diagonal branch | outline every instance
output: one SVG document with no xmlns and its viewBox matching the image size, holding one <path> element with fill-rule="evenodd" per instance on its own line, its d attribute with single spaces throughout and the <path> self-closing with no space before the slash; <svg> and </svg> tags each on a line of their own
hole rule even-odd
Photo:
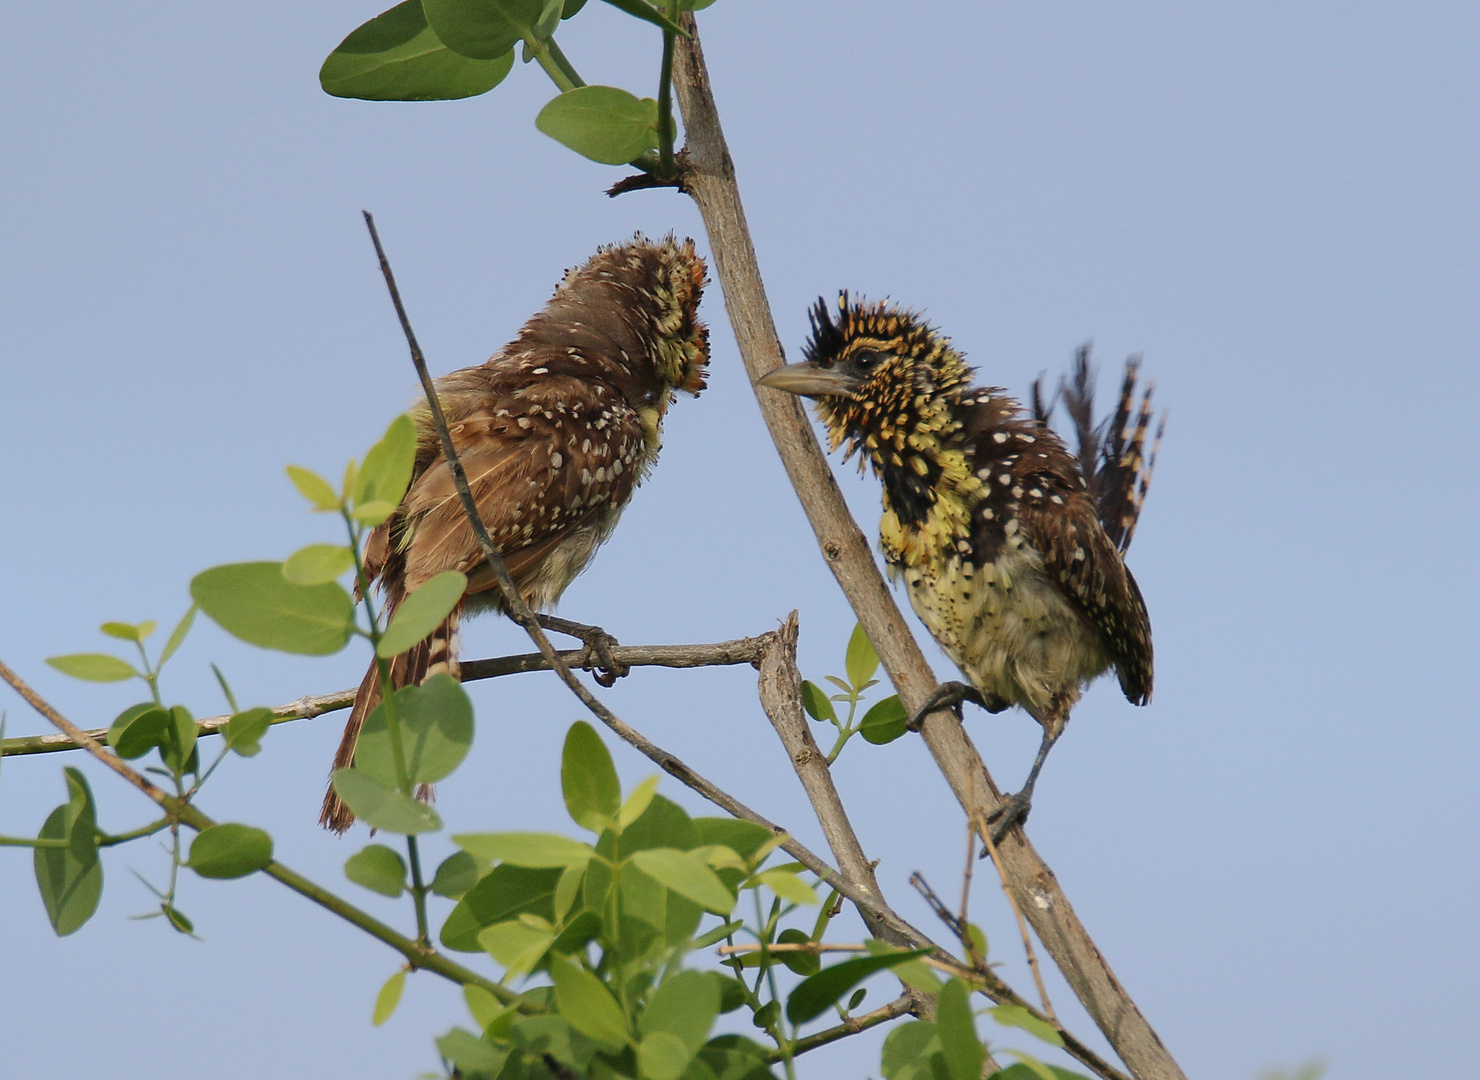
<svg viewBox="0 0 1480 1080">
<path fill-rule="evenodd" d="M 867 542 L 849 512 L 797 398 L 764 388 L 756 393 L 762 414 L 826 560 L 851 604 L 909 713 L 916 711 L 934 690 L 937 681 L 880 575 Z M 683 188 L 694 200 L 704 221 L 725 303 L 741 355 L 752 382 L 784 362 L 764 288 L 692 15 L 686 13 L 684 25 L 694 36 L 678 42 L 674 76 L 688 140 Z M 1019 828 L 1012 830 L 998 848 L 1020 906 L 1088 1012 L 1138 1080 L 1185 1080 L 1185 1076 L 1116 978 L 1048 869 Z M 953 714 L 943 708 L 927 716 L 921 731 L 926 743 L 966 815 L 990 817 L 1003 801 L 976 749 Z"/>
<path fill-rule="evenodd" d="M 756 664 L 770 632 L 759 636 L 711 644 L 659 646 L 613 646 L 607 650 L 612 661 L 627 667 L 653 666 L 675 668 Z M 461 681 L 466 682 L 551 669 L 550 663 L 538 653 L 466 661 L 461 664 Z M 273 724 L 311 718 L 351 706 L 358 690 L 351 688 L 328 694 L 309 696 L 272 708 Z M 17 756 L 80 749 L 82 745 L 64 733 L 7 738 L 0 747 L 0 756 Z M 590 645 L 579 649 L 556 653 L 571 668 L 583 668 L 596 661 Z M 218 735 L 231 717 L 230 713 L 197 721 L 197 736 Z M 100 742 L 106 739 L 107 729 L 94 729 L 85 733 Z"/>
</svg>

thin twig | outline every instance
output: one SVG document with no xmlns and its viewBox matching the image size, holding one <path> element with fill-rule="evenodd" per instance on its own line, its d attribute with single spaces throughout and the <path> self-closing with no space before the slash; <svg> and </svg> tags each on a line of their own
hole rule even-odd
<svg viewBox="0 0 1480 1080">
<path fill-rule="evenodd" d="M 868 543 L 851 516 L 796 396 L 762 389 L 757 394 L 761 412 L 828 565 L 859 618 L 907 712 L 914 713 L 933 692 L 938 682 L 880 575 Z M 692 196 L 703 218 L 730 322 L 747 372 L 753 381 L 784 362 L 704 60 L 692 12 L 683 15 L 683 25 L 693 36 L 676 43 L 675 82 L 687 139 L 683 189 Z M 1018 828 L 1014 828 L 1002 846 L 1002 856 L 1030 921 L 1084 1006 L 1114 1048 L 1140 1080 L 1186 1080 L 1184 1074 L 1112 972 L 1048 868 Z M 963 809 L 989 817 L 1002 801 L 964 727 L 947 708 L 926 716 L 921 735 Z"/>
<path fill-rule="evenodd" d="M 755 665 L 771 631 L 758 636 L 717 643 L 662 646 L 615 646 L 608 649 L 612 661 L 630 667 L 690 668 L 708 666 Z M 466 682 L 551 669 L 549 662 L 537 652 L 462 662 L 461 681 Z M 309 696 L 272 708 L 274 724 L 309 718 L 350 707 L 358 690 L 351 688 L 324 695 Z M 83 747 L 66 734 L 46 734 L 5 739 L 0 754 L 14 756 L 75 750 Z M 594 662 L 593 650 L 589 646 L 576 650 L 561 651 L 557 655 L 572 668 L 583 668 Z M 198 737 L 219 734 L 231 717 L 230 713 L 200 720 L 197 725 Z M 105 740 L 108 729 L 102 728 L 85 732 L 100 742 Z"/>
<path fill-rule="evenodd" d="M 973 818 L 971 825 L 983 838 L 986 849 L 999 875 L 1004 893 L 1015 916 L 1023 944 L 1028 965 L 1039 993 L 1043 1011 L 1057 1027 L 1059 1023 L 1051 1003 L 1036 955 L 1028 925 L 1018 904 L 998 854 L 996 843 L 992 836 L 992 829 L 978 817 Z M 968 829 L 968 867 L 975 861 L 971 829 Z"/>
<path fill-rule="evenodd" d="M 860 1016 L 850 1016 L 838 1025 L 799 1040 L 791 1046 L 791 1054 L 796 1056 L 887 1022 L 912 1011 L 912 998 L 910 994 L 903 994 L 898 998 L 886 1005 Z M 772 1051 L 771 1062 L 780 1060 L 779 1053 Z"/>
</svg>

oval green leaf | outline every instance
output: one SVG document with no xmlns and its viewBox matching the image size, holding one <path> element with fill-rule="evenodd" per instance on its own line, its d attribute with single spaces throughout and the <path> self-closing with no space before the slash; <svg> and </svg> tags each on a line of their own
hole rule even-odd
<svg viewBox="0 0 1480 1080">
<path fill-rule="evenodd" d="M 520 41 L 533 36 L 544 9 L 544 0 L 421 0 L 426 20 L 436 35 L 448 48 L 465 57 L 482 60 L 494 60 L 508 54 L 512 62 L 512 50 Z"/>
<path fill-rule="evenodd" d="M 985 1058 L 985 1049 L 975 1030 L 974 1017 L 970 1003 L 970 989 L 960 979 L 950 979 L 937 1000 L 936 1033 L 940 1041 L 950 1080 L 979 1080 Z"/>
<path fill-rule="evenodd" d="M 758 875 L 758 880 L 784 900 L 797 904 L 814 906 L 820 904 L 820 899 L 812 888 L 793 872 L 780 868 L 764 871 Z"/>
<path fill-rule="evenodd" d="M 157 627 L 157 623 L 151 619 L 139 624 L 130 624 L 119 622 L 106 622 L 100 626 L 101 632 L 108 636 L 137 643 L 141 643 L 149 637 Z"/>
<path fill-rule="evenodd" d="M 802 1024 L 820 1015 L 831 1007 L 858 984 L 871 975 L 924 954 L 927 950 L 914 950 L 888 954 L 856 958 L 839 963 L 803 980 L 788 996 L 786 1011 L 788 1019 L 795 1024 Z"/>
<path fill-rule="evenodd" d="M 908 714 L 897 695 L 891 695 L 872 706 L 865 714 L 860 724 L 860 731 L 866 741 L 875 745 L 883 745 L 902 737 L 907 731 Z"/>
<path fill-rule="evenodd" d="M 667 1033 L 677 1039 L 690 1057 L 702 1047 L 721 1008 L 721 987 L 711 972 L 689 970 L 676 972 L 665 979 L 650 998 L 639 1022 L 639 1031 L 645 1038 L 656 1033 Z M 680 1073 L 688 1059 L 679 1068 Z"/>
<path fill-rule="evenodd" d="M 856 688 L 862 688 L 874 675 L 879 665 L 879 661 L 874 649 L 860 622 L 855 627 L 848 644 L 845 656 L 845 667 L 849 681 Z"/>
<path fill-rule="evenodd" d="M 1021 1028 L 1050 1045 L 1061 1048 L 1064 1044 L 1061 1034 L 1050 1024 L 1036 1016 L 1020 1005 L 999 1005 L 989 1010 L 994 1019 L 1000 1024 Z"/>
<path fill-rule="evenodd" d="M 478 944 L 513 975 L 528 974 L 546 953 L 555 940 L 554 929 L 533 927 L 517 921 L 506 921 L 486 928 L 477 935 Z"/>
<path fill-rule="evenodd" d="M 370 890 L 392 898 L 399 897 L 404 890 L 407 870 L 401 855 L 393 849 L 381 844 L 371 844 L 350 857 L 345 864 L 344 871 L 348 879 Z"/>
<path fill-rule="evenodd" d="M 410 484 L 417 448 L 417 433 L 415 424 L 410 415 L 403 413 L 394 418 L 382 438 L 370 449 L 360 467 L 355 489 L 354 501 L 357 506 L 373 502 L 387 502 L 398 505 Z"/>
<path fill-rule="evenodd" d="M 513 50 L 494 60 L 480 60 L 462 56 L 447 47 L 425 21 L 421 0 L 407 0 L 356 29 L 330 54 L 320 69 L 321 87 L 332 96 L 370 100 L 428 101 L 461 99 L 486 93 L 503 81 L 513 66 Z M 332 504 L 319 509 L 337 509 L 337 495 Z"/>
<path fill-rule="evenodd" d="M 453 899 L 460 898 L 476 885 L 480 876 L 480 869 L 476 860 L 466 852 L 458 851 L 443 860 L 436 870 L 431 886 L 434 894 Z"/>
<path fill-rule="evenodd" d="M 455 571 L 449 571 L 437 575 L 426 582 L 405 598 L 397 609 L 377 648 L 378 656 L 389 659 L 403 653 L 422 641 L 438 627 L 461 599 L 467 586 L 467 577 Z"/>
<path fill-rule="evenodd" d="M 58 936 L 69 936 L 87 922 L 98 906 L 103 884 L 102 867 L 97 855 L 96 811 L 90 789 L 83 774 L 74 767 L 63 770 L 68 787 L 69 801 L 53 810 L 43 824 L 37 839 L 69 841 L 65 847 L 34 848 L 33 865 L 39 891 L 50 922 Z"/>
<path fill-rule="evenodd" d="M 603 1045 L 614 1049 L 626 1044 L 628 1037 L 626 1017 L 621 1007 L 606 986 L 594 975 L 559 956 L 551 955 L 549 970 L 555 984 L 556 1003 L 561 1016 L 576 1030 Z"/>
<path fill-rule="evenodd" d="M 274 714 L 271 709 L 264 707 L 256 707 L 233 715 L 222 729 L 228 748 L 239 755 L 245 757 L 255 756 L 261 750 L 260 741 L 272 725 Z"/>
<path fill-rule="evenodd" d="M 191 580 L 191 595 L 203 611 L 232 635 L 257 646 L 303 655 L 328 655 L 342 650 L 353 632 L 353 603 L 344 589 L 334 583 L 311 586 L 296 585 L 283 577 L 282 564 L 273 561 L 223 565 L 206 570 Z"/>
<path fill-rule="evenodd" d="M 693 1057 L 693 1051 L 675 1036 L 665 1031 L 657 1031 L 644 1037 L 638 1047 L 637 1058 L 640 1074 L 646 1080 L 678 1080 Z"/>
<path fill-rule="evenodd" d="M 565 92 L 548 102 L 536 117 L 536 126 L 542 132 L 587 158 L 604 164 L 619 165 L 632 161 L 656 146 L 656 113 L 654 104 L 619 88 L 606 86 L 583 86 Z"/>
<path fill-rule="evenodd" d="M 355 564 L 353 552 L 347 546 L 326 544 L 315 544 L 304 548 L 293 554 L 283 565 L 282 575 L 293 584 L 309 586 L 331 582 L 353 569 Z"/>
<path fill-rule="evenodd" d="M 439 935 L 443 945 L 455 951 L 476 952 L 481 949 L 476 936 L 483 928 L 516 918 L 522 914 L 532 914 L 551 922 L 554 918 L 553 896 L 563 872 L 557 868 L 533 869 L 505 864 L 494 868 L 464 894 L 448 916 Z"/>
<path fill-rule="evenodd" d="M 81 680 L 104 683 L 121 681 L 138 676 L 138 672 L 127 662 L 107 654 L 70 654 L 46 659 L 46 663 L 62 673 Z"/>
<path fill-rule="evenodd" d="M 557 834 L 514 832 L 507 833 L 465 834 L 456 835 L 451 838 L 459 847 L 484 863 L 501 862 L 528 868 L 549 868 L 585 865 L 596 853 L 591 846 Z"/>
<path fill-rule="evenodd" d="M 804 709 L 813 720 L 836 722 L 836 713 L 832 703 L 826 693 L 821 690 L 817 685 L 808 680 L 803 680 L 801 687 L 802 702 Z"/>
<path fill-rule="evenodd" d="M 394 693 L 391 703 L 397 717 L 404 760 L 410 783 L 434 783 L 451 774 L 466 757 L 473 739 L 474 727 L 471 701 L 459 683 L 446 674 L 437 674 L 418 687 L 406 687 Z M 366 719 L 357 749 L 356 766 L 390 786 L 395 786 L 397 777 L 385 703 L 381 703 Z"/>
<path fill-rule="evenodd" d="M 372 1026 L 379 1026 L 385 1023 L 395 1012 L 403 993 L 405 981 L 405 971 L 398 971 L 389 978 L 377 994 L 372 1017 Z"/>
<path fill-rule="evenodd" d="M 609 750 L 591 725 L 583 721 L 576 721 L 568 731 L 562 754 L 561 779 L 563 796 L 570 816 L 579 825 L 599 834 L 621 810 L 621 787 Z"/>
<path fill-rule="evenodd" d="M 355 814 L 372 827 L 403 835 L 416 835 L 439 830 L 442 826 L 441 819 L 434 809 L 407 796 L 358 768 L 335 770 L 332 781 L 334 789 Z"/>
<path fill-rule="evenodd" d="M 262 869 L 272 861 L 273 845 L 271 837 L 263 830 L 242 824 L 228 823 L 209 827 L 197 835 L 191 845 L 188 865 L 200 876 L 213 879 L 232 879 L 242 877 Z"/>
<path fill-rule="evenodd" d="M 715 914 L 726 916 L 733 910 L 736 898 L 703 860 L 689 852 L 670 848 L 655 848 L 635 852 L 629 860 L 645 873 L 673 891 Z"/>
<path fill-rule="evenodd" d="M 119 715 L 110 728 L 107 737 L 108 743 L 122 759 L 132 760 L 142 756 L 156 746 L 164 745 L 166 728 L 172 722 L 168 711 L 150 703 L 142 703 L 131 707 Z"/>
<path fill-rule="evenodd" d="M 775 954 L 787 968 L 797 974 L 805 977 L 817 974 L 821 969 L 821 961 L 817 952 L 801 951 L 783 951 Z M 778 942 L 784 944 L 810 944 L 811 938 L 803 931 L 797 928 L 787 928 L 778 935 Z"/>
<path fill-rule="evenodd" d="M 340 498 L 329 483 L 317 474 L 305 468 L 294 465 L 287 465 L 286 473 L 299 492 L 312 503 L 317 511 L 331 511 L 338 510 L 340 506 Z"/>
</svg>

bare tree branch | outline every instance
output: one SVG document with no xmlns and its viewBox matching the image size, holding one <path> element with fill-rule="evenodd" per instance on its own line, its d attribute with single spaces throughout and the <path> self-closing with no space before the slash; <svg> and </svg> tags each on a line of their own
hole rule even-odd
<svg viewBox="0 0 1480 1080">
<path fill-rule="evenodd" d="M 936 680 L 879 573 L 868 544 L 850 514 L 797 398 L 762 388 L 757 395 L 762 414 L 828 564 L 865 629 L 908 712 L 915 712 L 935 689 Z M 677 42 L 675 80 L 688 142 L 682 188 L 692 196 L 704 220 L 728 314 L 745 367 L 753 382 L 784 361 L 769 307 L 692 15 L 685 13 L 683 26 L 694 36 Z M 1185 1080 L 1185 1075 L 1117 980 L 1050 871 L 1017 827 L 999 845 L 1002 862 L 1020 906 L 1088 1012 L 1138 1080 Z M 990 818 L 1003 799 L 955 715 L 942 708 L 926 717 L 921 734 L 966 814 Z"/>
<path fill-rule="evenodd" d="M 773 631 L 758 636 L 717 643 L 662 646 L 614 646 L 606 650 L 612 660 L 626 667 L 650 666 L 676 668 L 755 664 Z M 464 661 L 461 666 L 461 681 L 466 682 L 550 669 L 550 663 L 538 653 Z M 355 687 L 328 694 L 304 697 L 272 709 L 274 724 L 309 718 L 350 707 L 355 699 Z M 7 738 L 0 748 L 0 756 L 14 756 L 75 750 L 84 747 L 64 733 Z M 591 646 L 556 653 L 570 668 L 583 668 L 597 661 Z M 197 725 L 198 737 L 218 734 L 231 717 L 225 714 L 200 720 Z M 106 739 L 107 728 L 87 730 L 86 734 L 100 742 Z"/>
</svg>

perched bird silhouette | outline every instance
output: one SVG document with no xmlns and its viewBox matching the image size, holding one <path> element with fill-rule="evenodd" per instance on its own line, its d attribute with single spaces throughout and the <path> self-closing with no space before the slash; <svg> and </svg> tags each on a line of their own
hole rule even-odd
<svg viewBox="0 0 1480 1080">
<path fill-rule="evenodd" d="M 1106 425 L 1093 426 L 1088 351 L 1081 351 L 1074 379 L 1059 389 L 1078 431 L 1081 456 L 1076 458 L 1049 425 L 1041 386 L 1034 388 L 1038 416 L 1028 416 L 1001 388 L 975 387 L 963 355 L 917 314 L 888 304 L 854 302 L 843 292 L 835 320 L 825 300 L 816 303 L 804 362 L 777 368 L 759 381 L 767 386 L 814 399 L 833 449 L 846 446 L 845 458 L 858 454 L 883 481 L 880 544 L 892 579 L 904 582 L 916 614 L 971 684 L 946 683 L 912 719 L 915 724 L 933 708 L 972 699 L 993 713 L 1018 704 L 1042 726 L 1043 740 L 1026 782 L 998 816 L 998 834 L 1026 815 L 1044 761 L 1089 681 L 1113 668 L 1127 699 L 1140 706 L 1150 701 L 1153 679 L 1152 631 L 1140 592 L 1121 555 L 1134 530 L 1152 465 L 1144 450 L 1150 415 L 1149 389 L 1134 421 L 1135 367 L 1129 368 L 1119 409 Z"/>
<path fill-rule="evenodd" d="M 696 315 L 707 274 L 691 240 L 649 241 L 640 235 L 628 243 L 601 248 L 586 264 L 568 272 L 545 308 L 527 321 L 516 338 L 485 363 L 448 374 L 435 382 L 456 449 L 485 525 L 525 603 L 537 611 L 553 605 L 611 533 L 628 501 L 659 457 L 663 416 L 679 390 L 697 395 L 705 385 L 709 332 Z M 440 671 L 458 677 L 458 626 L 463 615 L 505 608 L 496 583 L 465 518 L 427 406 L 412 410 L 419 437 L 412 481 L 396 512 L 372 533 L 365 548 L 366 577 L 382 589 L 387 619 L 407 595 L 438 573 L 456 569 L 469 577 L 465 598 L 436 631 L 392 663 L 393 686 L 416 685 Z M 361 683 L 333 768 L 350 767 L 363 721 L 382 697 L 374 663 Z M 355 817 L 330 786 L 319 819 L 328 829 L 343 833 Z"/>
</svg>

